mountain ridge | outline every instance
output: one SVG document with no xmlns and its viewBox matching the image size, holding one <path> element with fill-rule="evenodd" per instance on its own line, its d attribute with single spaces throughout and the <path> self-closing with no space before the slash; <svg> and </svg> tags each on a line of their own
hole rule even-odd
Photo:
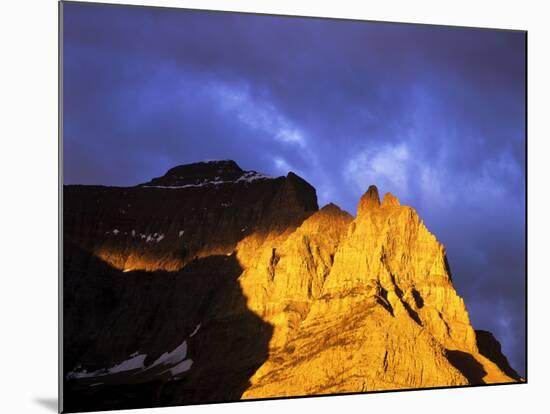
<svg viewBox="0 0 550 414">
<path fill-rule="evenodd" d="M 514 382 L 523 381 L 509 365 L 493 335 L 473 330 L 464 302 L 453 286 L 444 246 L 433 236 L 412 207 L 401 205 L 397 197 L 387 192 L 381 203 L 376 186 L 370 186 L 359 201 L 355 218 L 330 202 L 319 210 L 315 188 L 294 173 L 274 178 L 243 170 L 232 160 L 176 166 L 164 175 L 134 187 L 64 186 L 65 292 L 68 298 L 80 291 L 108 292 L 109 302 L 86 317 L 77 300 L 64 307 L 68 325 L 66 349 L 72 359 L 64 374 L 75 405 L 93 406 L 96 393 L 106 392 L 117 407 L 133 407 L 147 395 L 147 405 L 177 404 L 269 397 Z M 177 348 L 185 338 L 187 353 L 194 362 L 177 379 L 154 377 L 147 363 L 158 361 L 161 355 Z M 110 383 L 90 391 L 81 372 L 102 372 L 140 355 L 151 355 L 133 375 L 109 374 Z M 137 375 L 148 390 L 125 401 L 116 400 L 124 381 Z M 224 336 L 248 352 L 233 356 L 230 366 L 226 361 L 228 349 Z M 123 337 L 95 333 L 94 326 L 107 321 L 114 332 L 125 332 Z M 162 307 L 162 320 L 155 309 L 141 306 L 137 302 L 162 303 L 162 297 L 172 298 Z M 183 329 L 176 340 L 167 325 L 174 317 Z M 156 328 L 150 333 L 135 317 L 151 321 Z M 235 389 L 223 383 L 222 378 L 235 378 Z M 135 282 L 125 284 L 121 274 Z"/>
</svg>

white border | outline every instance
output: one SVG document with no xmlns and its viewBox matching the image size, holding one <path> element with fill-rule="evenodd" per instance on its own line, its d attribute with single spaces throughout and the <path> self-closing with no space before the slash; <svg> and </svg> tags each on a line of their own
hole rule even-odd
<svg viewBox="0 0 550 414">
<path fill-rule="evenodd" d="M 1 152 L 0 169 L 2 180 L 0 241 L 2 248 L 1 347 L 3 396 L 0 400 L 3 412 L 52 412 L 52 403 L 57 394 L 57 83 L 57 0 L 13 0 L 1 3 L 0 36 L 2 40 L 1 89 Z M 478 1 L 393 0 L 366 2 L 343 0 L 327 2 L 309 2 L 302 0 L 212 0 L 118 1 L 113 3 L 138 4 L 393 21 L 520 29 L 529 30 L 529 238 L 529 360 L 527 385 L 382 394 L 214 405 L 146 410 L 125 411 L 145 414 L 150 412 L 225 413 L 278 413 L 284 411 L 334 412 L 345 411 L 449 413 L 496 411 L 504 413 L 538 411 L 537 405 L 546 406 L 545 393 L 548 381 L 548 313 L 547 308 L 550 276 L 547 271 L 549 185 L 548 180 L 548 122 L 549 32 L 544 2 Z"/>
</svg>

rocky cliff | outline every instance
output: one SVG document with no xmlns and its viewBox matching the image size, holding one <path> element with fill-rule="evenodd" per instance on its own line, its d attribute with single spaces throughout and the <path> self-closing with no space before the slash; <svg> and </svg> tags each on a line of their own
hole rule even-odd
<svg viewBox="0 0 550 414">
<path fill-rule="evenodd" d="M 291 172 L 285 177 L 268 177 L 252 171 L 244 171 L 232 161 L 198 163 L 173 168 L 163 176 L 134 187 L 64 186 L 64 240 L 74 242 L 94 255 L 118 269 L 126 271 L 137 270 L 158 270 L 177 271 L 194 259 L 233 252 L 237 243 L 246 235 L 270 232 L 282 232 L 297 225 L 318 208 L 314 187 Z"/>
<path fill-rule="evenodd" d="M 170 169 L 165 175 L 135 187 L 64 186 L 64 373 L 67 410 L 125 408 L 258 398 L 522 381 L 503 356 L 497 341 L 490 333 L 473 330 L 463 301 L 454 289 L 443 245 L 430 233 L 413 208 L 403 205 L 389 192 L 381 201 L 374 185 L 361 197 L 355 218 L 332 203 L 318 210 L 315 189 L 295 174 L 274 178 L 241 169 L 232 160 L 186 165 Z"/>
</svg>

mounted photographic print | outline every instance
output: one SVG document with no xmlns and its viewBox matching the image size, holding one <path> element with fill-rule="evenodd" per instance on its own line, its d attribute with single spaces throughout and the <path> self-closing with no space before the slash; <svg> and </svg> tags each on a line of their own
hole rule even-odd
<svg viewBox="0 0 550 414">
<path fill-rule="evenodd" d="M 433 388 L 526 383 L 526 32 L 520 31 L 74 2 L 60 2 L 62 205 L 61 252 L 60 401 L 64 413 Z"/>
</svg>

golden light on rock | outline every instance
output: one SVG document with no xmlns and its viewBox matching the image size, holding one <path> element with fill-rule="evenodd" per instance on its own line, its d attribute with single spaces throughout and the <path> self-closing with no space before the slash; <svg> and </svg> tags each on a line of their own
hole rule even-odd
<svg viewBox="0 0 550 414">
<path fill-rule="evenodd" d="M 235 256 L 243 270 L 238 280 L 249 310 L 273 327 L 267 359 L 251 377 L 249 386 L 242 395 L 243 399 L 466 385 L 470 384 L 516 382 L 520 378 L 506 374 L 498 364 L 481 354 L 464 302 L 453 287 L 444 246 L 428 230 L 413 208 L 401 205 L 398 199 L 388 192 L 380 203 L 377 187 L 371 186 L 361 198 L 355 218 L 332 203 L 310 215 L 297 227 L 274 228 L 250 232 L 234 245 L 213 246 L 197 251 L 193 259 L 214 256 Z M 178 272 L 188 261 L 155 253 L 147 254 L 104 249 L 95 252 L 96 256 L 124 272 L 133 270 Z"/>
<path fill-rule="evenodd" d="M 361 199 L 356 220 L 332 204 L 313 214 L 289 235 L 270 235 L 260 240 L 243 240 L 236 250 L 245 270 L 239 280 L 250 308 L 274 327 L 268 359 L 250 379 L 251 384 L 241 398 L 254 398 L 448 386 L 484 383 L 514 382 L 518 380 L 507 375 L 494 363 L 480 353 L 464 302 L 457 294 L 452 284 L 443 246 L 427 229 L 413 208 L 400 205 L 399 200 L 389 193 L 380 204 L 376 187 L 372 186 Z"/>
</svg>

